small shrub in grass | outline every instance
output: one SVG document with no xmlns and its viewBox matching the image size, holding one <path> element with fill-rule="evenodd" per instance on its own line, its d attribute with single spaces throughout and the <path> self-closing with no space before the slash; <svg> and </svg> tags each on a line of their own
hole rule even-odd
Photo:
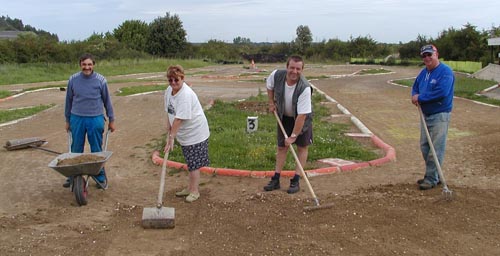
<svg viewBox="0 0 500 256">
<path fill-rule="evenodd" d="M 211 134 L 209 141 L 209 153 L 212 167 L 252 170 L 274 170 L 275 166 L 277 124 L 273 114 L 267 112 L 267 95 L 259 95 L 249 98 L 243 102 L 228 102 L 216 101 L 213 107 L 206 112 Z M 366 161 L 376 159 L 377 155 L 354 140 L 343 135 L 349 129 L 349 125 L 321 121 L 322 117 L 330 115 L 330 111 L 318 103 L 325 99 L 322 95 L 313 93 L 314 109 L 314 143 L 309 148 L 309 162 L 304 168 L 313 167 L 316 160 L 324 158 L 340 158 L 355 161 Z M 258 131 L 251 133 L 246 133 L 246 121 L 248 116 L 258 116 Z M 180 150 L 175 150 L 168 157 L 174 161 L 185 162 Z M 295 162 L 290 152 L 284 169 L 291 170 L 295 169 Z"/>
</svg>

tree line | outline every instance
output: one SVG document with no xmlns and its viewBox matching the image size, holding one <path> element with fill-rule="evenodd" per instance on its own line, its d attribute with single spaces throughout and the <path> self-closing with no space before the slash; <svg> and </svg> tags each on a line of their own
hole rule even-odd
<svg viewBox="0 0 500 256">
<path fill-rule="evenodd" d="M 389 44 L 377 42 L 369 36 L 352 37 L 346 41 L 335 39 L 324 40 L 320 42 L 313 42 L 312 32 L 307 25 L 299 25 L 296 30 L 297 37 L 292 42 L 257 43 L 248 38 L 239 36 L 229 42 L 213 39 L 203 43 L 189 43 L 186 38 L 187 34 L 178 15 L 167 13 L 163 17 L 159 17 L 149 23 L 138 20 L 126 20 L 111 32 L 92 34 L 89 38 L 79 41 L 59 41 L 57 35 L 23 24 L 21 20 L 2 16 L 0 20 L 0 31 L 12 30 L 25 31 L 12 40 L 0 40 L 0 63 L 72 63 L 84 52 L 91 53 L 99 59 L 162 58 L 194 58 L 223 63 L 236 63 L 252 59 L 263 62 L 270 61 L 279 61 L 292 54 L 300 54 L 310 61 L 335 62 L 348 62 L 352 58 L 364 58 L 368 59 L 385 58 L 389 56 L 403 60 L 418 59 L 420 46 L 431 43 L 436 45 L 440 51 L 440 56 L 447 60 L 466 61 L 480 61 L 485 65 L 492 60 L 493 50 L 487 46 L 487 38 L 500 37 L 500 27 L 492 26 L 490 30 L 478 30 L 476 26 L 469 23 L 458 29 L 452 27 L 442 31 L 436 38 L 428 38 L 419 34 L 416 39 L 406 43 Z"/>
</svg>

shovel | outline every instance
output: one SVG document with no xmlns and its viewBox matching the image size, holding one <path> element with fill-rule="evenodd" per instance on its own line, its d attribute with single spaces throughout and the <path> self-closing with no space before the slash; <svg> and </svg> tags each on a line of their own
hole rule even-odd
<svg viewBox="0 0 500 256">
<path fill-rule="evenodd" d="M 173 208 L 163 206 L 162 198 L 163 198 L 165 180 L 168 155 L 168 151 L 163 159 L 162 168 L 160 186 L 158 195 L 158 199 L 156 207 L 149 207 L 143 209 L 142 222 L 142 226 L 147 229 L 150 228 L 158 229 L 171 228 L 175 228 L 175 209 Z"/>
</svg>

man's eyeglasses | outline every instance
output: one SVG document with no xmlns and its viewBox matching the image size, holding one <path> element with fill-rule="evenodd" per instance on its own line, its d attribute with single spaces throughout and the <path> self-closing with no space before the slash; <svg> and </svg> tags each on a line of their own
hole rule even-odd
<svg viewBox="0 0 500 256">
<path fill-rule="evenodd" d="M 432 56 L 432 53 L 424 53 L 420 56 L 423 58 L 429 57 Z"/>
<path fill-rule="evenodd" d="M 170 79 L 172 78 L 168 79 L 168 82 L 171 83 L 175 81 L 176 83 L 180 81 L 180 80 L 176 78 L 177 79 Z"/>
</svg>

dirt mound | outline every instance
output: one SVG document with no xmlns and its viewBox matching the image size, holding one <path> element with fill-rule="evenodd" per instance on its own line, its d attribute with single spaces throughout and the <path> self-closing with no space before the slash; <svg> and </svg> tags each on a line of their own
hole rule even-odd
<svg viewBox="0 0 500 256">
<path fill-rule="evenodd" d="M 68 166 L 80 164 L 85 163 L 93 163 L 100 162 L 106 159 L 102 156 L 87 154 L 83 154 L 85 155 L 81 155 L 69 158 L 62 159 L 58 159 L 57 164 L 57 166 Z"/>
</svg>

